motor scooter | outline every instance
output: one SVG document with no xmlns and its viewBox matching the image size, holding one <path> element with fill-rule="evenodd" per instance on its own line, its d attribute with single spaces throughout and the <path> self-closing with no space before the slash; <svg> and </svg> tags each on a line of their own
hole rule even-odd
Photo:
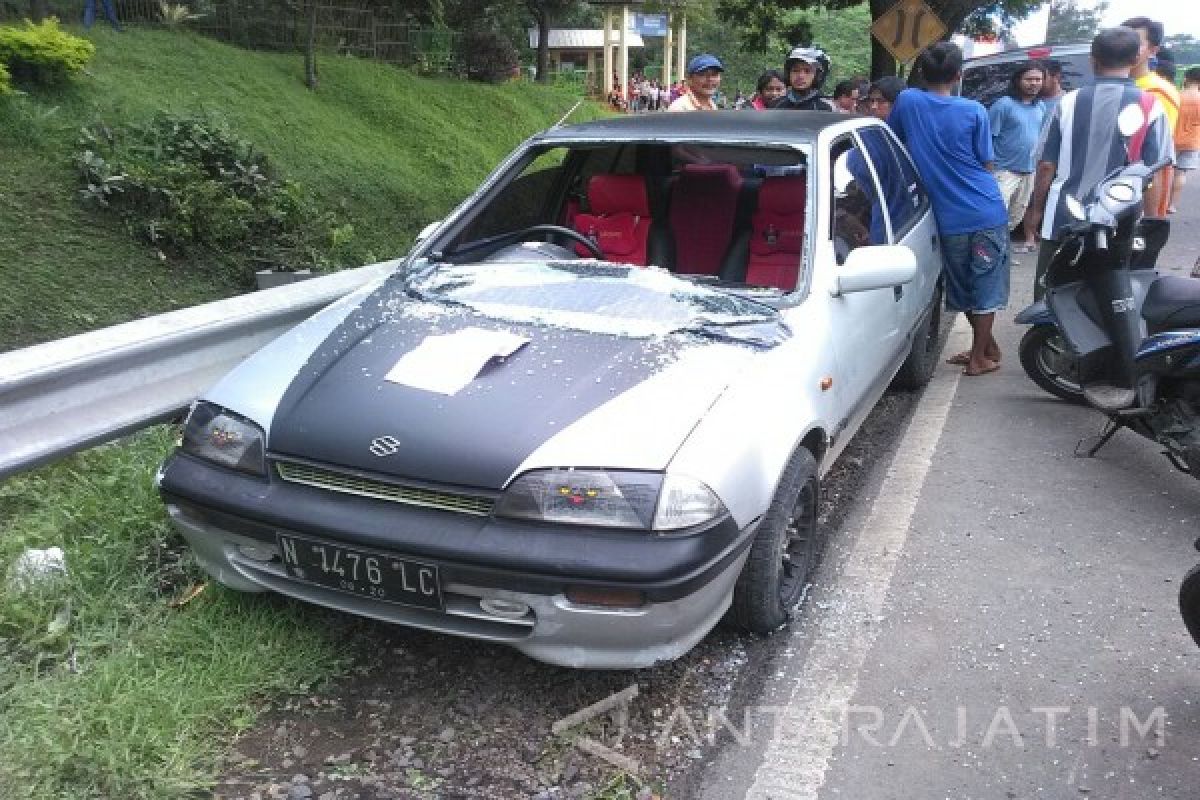
<svg viewBox="0 0 1200 800">
<path fill-rule="evenodd" d="M 1189 571 L 1182 581 L 1179 596 L 1180 611 L 1186 626 L 1197 645 L 1200 646 L 1200 563 Z M 1200 551 L 1200 540 L 1196 540 L 1196 548 Z"/>
<path fill-rule="evenodd" d="M 1034 326 L 1022 341 L 1021 364 L 1038 386 L 1059 397 L 1092 406 L 1109 416 L 1109 426 L 1085 455 L 1092 456 L 1122 428 L 1128 428 L 1164 446 L 1166 457 L 1179 469 L 1200 479 L 1200 279 L 1158 275 L 1152 270 L 1130 270 L 1134 239 L 1146 184 L 1162 164 L 1148 166 L 1139 162 L 1112 172 L 1091 193 L 1086 207 L 1075 198 L 1065 199 L 1072 220 L 1047 272 L 1047 299 L 1020 312 L 1016 321 Z"/>
</svg>

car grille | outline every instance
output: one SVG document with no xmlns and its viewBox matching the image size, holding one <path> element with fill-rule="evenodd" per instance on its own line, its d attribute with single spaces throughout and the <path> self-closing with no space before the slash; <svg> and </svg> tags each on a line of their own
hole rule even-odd
<svg viewBox="0 0 1200 800">
<path fill-rule="evenodd" d="M 283 480 L 327 490 L 410 505 L 482 516 L 489 516 L 494 502 L 488 498 L 404 486 L 338 471 L 291 462 L 276 462 L 277 472 Z"/>
</svg>

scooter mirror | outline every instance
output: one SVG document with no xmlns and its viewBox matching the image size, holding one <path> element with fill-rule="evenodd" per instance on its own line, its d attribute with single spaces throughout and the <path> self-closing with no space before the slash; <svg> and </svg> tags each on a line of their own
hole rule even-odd
<svg viewBox="0 0 1200 800">
<path fill-rule="evenodd" d="M 1071 195 L 1067 195 L 1065 199 L 1065 205 L 1068 212 L 1072 217 L 1078 221 L 1084 221 L 1086 218 L 1086 211 L 1078 199 Z"/>
<path fill-rule="evenodd" d="M 1117 122 L 1119 131 L 1122 135 L 1127 137 L 1132 136 L 1145 124 L 1146 120 L 1145 115 L 1140 105 L 1136 103 L 1131 103 L 1123 108 L 1118 116 Z"/>
</svg>

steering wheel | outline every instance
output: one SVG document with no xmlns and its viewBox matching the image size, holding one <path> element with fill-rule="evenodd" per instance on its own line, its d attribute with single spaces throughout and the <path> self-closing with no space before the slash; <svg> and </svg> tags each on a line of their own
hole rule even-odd
<svg viewBox="0 0 1200 800">
<path fill-rule="evenodd" d="M 516 231 L 504 237 L 514 242 L 523 241 L 551 234 L 565 236 L 584 246 L 597 260 L 606 260 L 603 252 L 592 239 L 577 231 L 563 226 L 551 224 L 538 224 Z"/>
</svg>

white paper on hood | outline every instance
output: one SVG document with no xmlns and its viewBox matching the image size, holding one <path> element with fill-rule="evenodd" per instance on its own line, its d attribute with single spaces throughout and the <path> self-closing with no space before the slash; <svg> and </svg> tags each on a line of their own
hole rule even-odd
<svg viewBox="0 0 1200 800">
<path fill-rule="evenodd" d="M 506 331 L 498 331 L 471 327 L 449 334 L 428 336 L 415 348 L 403 356 L 385 376 L 385 380 L 423 390 L 449 395 L 455 394 L 471 382 L 491 359 L 508 357 L 529 341 L 528 337 Z"/>
</svg>

